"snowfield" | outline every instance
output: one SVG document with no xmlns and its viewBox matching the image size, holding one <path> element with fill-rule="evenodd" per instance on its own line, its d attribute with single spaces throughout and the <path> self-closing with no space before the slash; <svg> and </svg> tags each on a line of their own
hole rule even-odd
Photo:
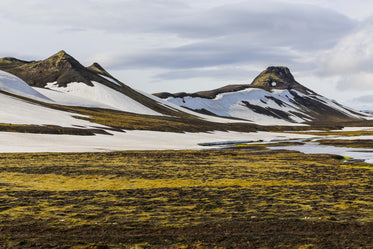
<svg viewBox="0 0 373 249">
<path fill-rule="evenodd" d="M 38 125 L 54 125 L 66 127 L 71 127 L 82 126 L 87 128 L 90 127 L 98 127 L 96 126 L 105 127 L 95 123 L 79 119 L 73 117 L 76 116 L 82 116 L 84 115 L 70 113 L 49 108 L 45 107 L 32 103 L 13 97 L 6 95 L 0 93 L 0 123 L 13 124 Z"/>
<path fill-rule="evenodd" d="M 227 117 L 233 117 L 247 120 L 260 125 L 296 125 L 299 123 L 306 121 L 311 121 L 312 117 L 308 115 L 306 107 L 298 105 L 294 103 L 294 96 L 287 90 L 283 90 L 275 89 L 270 92 L 259 88 L 248 88 L 243 90 L 235 92 L 230 92 L 218 94 L 214 99 L 210 99 L 198 97 L 189 97 L 177 98 L 171 97 L 166 100 L 169 102 L 195 110 L 204 109 L 216 114 L 217 115 Z M 270 108 L 289 114 L 289 118 L 294 122 L 289 122 L 283 119 L 259 113 L 252 110 L 245 105 L 245 102 L 265 109 Z M 345 109 L 331 100 L 317 95 L 306 95 L 335 109 L 351 117 L 357 118 L 361 118 L 361 117 Z M 291 113 L 302 113 L 303 118 L 301 118 Z M 291 90 L 300 96 L 305 96 L 300 92 L 295 90 Z"/>
<path fill-rule="evenodd" d="M 42 94 L 53 100 L 56 103 L 63 105 L 74 106 L 93 107 L 110 109 L 141 114 L 150 115 L 157 115 L 161 116 L 162 114 L 154 111 L 129 97 L 115 90 L 97 82 L 92 82 L 94 86 L 89 86 L 84 83 L 74 82 L 69 84 L 65 87 L 60 87 L 55 83 L 48 83 L 46 87 L 48 89 L 38 88 L 33 88 Z"/>
<path fill-rule="evenodd" d="M 133 150 L 173 150 L 196 149 L 206 149 L 206 147 L 200 146 L 201 143 L 211 143 L 235 141 L 257 141 L 261 140 L 265 141 L 308 138 L 314 137 L 307 135 L 261 132 L 246 133 L 236 132 L 225 132 L 217 131 L 206 133 L 178 133 L 147 131 L 137 131 L 115 132 L 110 131 L 113 135 L 104 135 L 98 134 L 94 136 L 55 135 L 45 134 L 34 134 L 6 132 L 0 132 L 0 141 L 8 141 L 5 143 L 0 143 L 0 152 L 4 153 L 7 152 L 97 152 L 110 151 Z"/>
<path fill-rule="evenodd" d="M 25 82 L 21 79 L 13 75 L 8 73 L 1 70 L 0 71 L 0 90 L 3 91 L 17 95 L 42 101 L 50 101 L 50 99 L 36 91 Z"/>
<path fill-rule="evenodd" d="M 139 92 L 145 96 L 152 99 L 156 101 L 160 104 L 171 109 L 180 111 L 193 115 L 202 119 L 210 122 L 221 123 L 254 123 L 246 120 L 233 119 L 221 117 L 218 117 L 210 115 L 203 114 L 196 112 L 190 110 L 186 108 L 184 108 L 178 105 L 150 94 L 137 90 Z M 288 123 L 288 125 L 293 125 L 292 123 Z"/>
<path fill-rule="evenodd" d="M 193 109 L 205 109 L 220 116 L 240 118 L 247 120 L 260 125 L 296 125 L 296 123 L 289 122 L 282 119 L 258 113 L 253 111 L 245 106 L 245 104 L 241 101 L 246 101 L 250 103 L 264 108 L 268 107 L 289 113 L 290 111 L 303 113 L 305 111 L 290 102 L 294 98 L 288 90 L 274 90 L 272 93 L 258 88 L 249 88 L 239 91 L 219 94 L 213 99 L 202 98 L 198 97 L 170 98 L 166 100 L 180 106 L 184 106 Z M 303 122 L 304 120 L 290 114 L 290 118 L 295 122 Z M 281 100 L 285 105 L 280 105 L 273 100 L 275 98 Z"/>
</svg>

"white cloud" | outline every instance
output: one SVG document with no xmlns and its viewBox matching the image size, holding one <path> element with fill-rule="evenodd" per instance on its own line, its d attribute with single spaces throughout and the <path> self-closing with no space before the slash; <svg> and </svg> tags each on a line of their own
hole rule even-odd
<svg viewBox="0 0 373 249">
<path fill-rule="evenodd" d="M 337 43 L 336 46 L 322 54 L 321 58 L 322 66 L 322 72 L 326 74 L 347 74 L 365 72 L 373 72 L 373 67 L 371 66 L 373 63 L 373 19 L 368 19 L 354 32 L 350 34 Z"/>
<path fill-rule="evenodd" d="M 373 18 L 369 18 L 360 23 L 360 24 L 355 30 L 342 39 L 331 49 L 327 51 L 322 51 L 319 60 L 319 71 L 321 77 L 330 76 L 338 76 L 339 80 L 337 83 L 337 88 L 340 92 L 346 90 L 355 92 L 362 91 L 373 91 Z"/>
<path fill-rule="evenodd" d="M 340 80 L 337 83 L 337 89 L 343 91 L 345 90 L 352 91 L 373 90 L 373 73 L 356 73 L 358 74 L 353 74 L 346 76 L 342 76 Z"/>
<path fill-rule="evenodd" d="M 373 104 L 373 95 L 364 95 L 353 99 L 355 102 L 368 103 Z"/>
<path fill-rule="evenodd" d="M 179 88 L 175 91 L 187 91 L 219 87 L 226 82 L 232 83 L 243 78 L 245 73 L 249 79 L 269 65 L 282 65 L 290 67 L 293 73 L 300 75 L 317 69 L 319 65 L 325 68 L 324 75 L 340 76 L 348 73 L 355 78 L 340 80 L 338 87 L 344 89 L 351 87 L 345 82 L 360 82 L 360 88 L 367 88 L 370 76 L 357 78 L 356 73 L 373 73 L 372 61 L 373 27 L 368 19 L 358 28 L 358 21 L 350 19 L 364 8 L 363 0 L 354 1 L 354 14 L 349 15 L 348 6 L 352 4 L 347 0 L 336 1 L 318 0 L 189 0 L 67 0 L 63 1 L 51 0 L 1 0 L 0 5 L 0 32 L 4 38 L 0 52 L 0 56 L 14 56 L 23 59 L 42 59 L 62 49 L 68 52 L 86 65 L 96 61 L 121 76 L 121 80 L 125 82 L 129 79 L 134 85 L 141 84 L 141 89 L 148 91 L 161 91 Z M 321 84 L 316 78 L 315 84 L 307 86 L 317 91 Z M 369 13 L 370 6 L 364 5 Z"/>
<path fill-rule="evenodd" d="M 211 68 L 197 69 L 175 70 L 160 73 L 155 76 L 160 79 L 169 80 L 182 79 L 205 78 L 217 78 L 227 80 L 235 80 L 237 85 L 240 81 L 246 83 L 251 80 L 257 75 L 258 71 L 254 70 L 247 69 L 239 67 L 234 67 L 231 66 L 227 67 Z"/>
</svg>

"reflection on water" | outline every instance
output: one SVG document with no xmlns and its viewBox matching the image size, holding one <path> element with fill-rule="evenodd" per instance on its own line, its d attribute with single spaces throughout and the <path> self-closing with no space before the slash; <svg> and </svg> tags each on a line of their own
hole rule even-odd
<svg viewBox="0 0 373 249">
<path fill-rule="evenodd" d="M 281 146 L 272 147 L 268 147 L 268 148 L 273 149 L 281 149 L 298 151 L 303 153 L 310 154 L 333 154 L 340 155 L 346 157 L 350 157 L 356 159 L 361 159 L 368 163 L 373 163 L 373 149 L 363 149 L 340 147 L 325 145 L 321 145 L 317 143 L 306 143 L 303 145 Z"/>
</svg>

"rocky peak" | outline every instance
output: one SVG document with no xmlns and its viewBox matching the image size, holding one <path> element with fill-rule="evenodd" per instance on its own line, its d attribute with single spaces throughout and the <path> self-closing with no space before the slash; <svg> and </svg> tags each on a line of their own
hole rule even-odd
<svg viewBox="0 0 373 249">
<path fill-rule="evenodd" d="M 59 68 L 64 67 L 76 67 L 80 69 L 81 69 L 85 66 L 82 65 L 75 59 L 63 50 L 59 51 L 59 52 L 44 60 L 39 62 L 39 63 L 44 64 L 50 64 L 50 66 Z"/>
<path fill-rule="evenodd" d="M 96 62 L 93 63 L 93 64 L 88 67 L 86 67 L 90 70 L 103 75 L 110 77 L 112 77 L 101 65 Z"/>
<path fill-rule="evenodd" d="M 250 86 L 253 87 L 257 87 L 266 89 L 270 90 L 271 89 L 294 89 L 304 93 L 311 93 L 312 91 L 303 86 L 295 80 L 289 69 L 289 68 L 281 66 L 270 66 L 256 77 Z"/>
<path fill-rule="evenodd" d="M 0 68 L 19 77 L 31 86 L 44 87 L 47 83 L 56 82 L 61 86 L 65 86 L 71 82 L 82 82 L 88 85 L 92 86 L 90 71 L 63 50 L 62 50 L 57 53 L 44 60 L 21 63 L 17 60 L 4 59 L 4 61 L 9 62 L 8 65 L 1 68 L 1 62 L 0 64 Z"/>
</svg>

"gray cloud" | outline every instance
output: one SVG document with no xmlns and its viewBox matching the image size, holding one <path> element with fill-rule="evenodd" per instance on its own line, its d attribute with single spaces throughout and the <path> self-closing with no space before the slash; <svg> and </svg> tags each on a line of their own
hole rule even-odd
<svg viewBox="0 0 373 249">
<path fill-rule="evenodd" d="M 367 103 L 373 103 L 373 95 L 364 95 L 353 99 L 354 102 Z"/>
<path fill-rule="evenodd" d="M 140 21 L 136 27 L 143 32 L 152 32 L 158 36 L 165 34 L 175 34 L 179 37 L 187 40 L 188 45 L 163 47 L 145 51 L 117 54 L 109 60 L 110 67 L 114 69 L 125 68 L 158 68 L 167 69 L 200 68 L 241 64 L 249 65 L 268 64 L 291 65 L 308 63 L 309 67 L 314 67 L 314 62 L 309 63 L 311 57 L 315 56 L 315 51 L 332 48 L 341 38 L 349 33 L 356 26 L 356 22 L 334 11 L 309 5 L 278 3 L 274 1 L 252 1 L 251 4 L 245 3 L 224 6 L 207 10 L 203 9 L 195 10 L 187 6 L 173 5 L 176 15 L 162 9 L 160 12 L 163 16 L 151 14 L 147 19 Z"/>
<path fill-rule="evenodd" d="M 292 52 L 285 49 L 280 49 L 246 46 L 232 41 L 231 44 L 227 43 L 213 42 L 207 42 L 197 43 L 190 45 L 167 49 L 163 49 L 148 51 L 142 54 L 137 54 L 133 56 L 128 56 L 116 59 L 117 63 L 112 65 L 112 68 L 128 68 L 147 67 L 172 69 L 193 68 L 200 68 L 225 65 L 252 63 L 270 63 L 274 64 L 279 63 L 289 63 L 296 57 L 290 53 Z"/>
<path fill-rule="evenodd" d="M 321 54 L 320 60 L 322 65 L 322 69 L 321 73 L 328 75 L 349 75 L 357 73 L 373 73 L 373 67 L 371 66 L 373 62 L 373 17 L 368 19 L 364 20 L 354 32 L 352 32 L 339 41 L 333 48 Z"/>
<path fill-rule="evenodd" d="M 82 29 L 99 29 L 108 32 L 130 33 L 135 32 L 146 32 L 158 34 L 175 34 L 181 37 L 193 39 L 214 39 L 221 37 L 239 38 L 244 36 L 245 40 L 257 45 L 272 46 L 287 46 L 297 49 L 307 50 L 330 47 L 339 39 L 352 29 L 357 24 L 348 18 L 334 11 L 310 5 L 287 3 L 270 0 L 254 0 L 237 4 L 227 4 L 220 7 L 209 9 L 197 9 L 178 0 L 171 1 L 159 0 L 119 0 L 69 0 L 61 1 L 51 0 L 47 1 L 39 0 L 18 0 L 16 6 L 12 0 L 2 0 L 0 3 L 1 15 L 15 22 L 31 23 L 44 26 L 58 25 L 64 27 Z"/>
<path fill-rule="evenodd" d="M 319 62 L 329 74 L 337 74 L 341 72 L 353 72 L 364 67 L 368 73 L 372 60 L 370 49 L 372 29 L 362 27 L 355 21 L 335 11 L 315 6 L 278 0 L 252 0 L 234 4 L 229 1 L 220 1 L 220 6 L 215 8 L 201 7 L 195 4 L 202 1 L 164 0 L 68 0 L 63 1 L 51 0 L 18 0 L 16 5 L 13 0 L 1 0 L 0 5 L 0 21 L 4 24 L 0 29 L 8 39 L 2 46 L 9 47 L 15 43 L 20 48 L 12 48 L 13 51 L 27 51 L 33 48 L 36 54 L 43 50 L 46 56 L 61 49 L 69 51 L 79 59 L 90 56 L 110 69 L 121 70 L 139 70 L 152 72 L 153 77 L 146 80 L 173 79 L 190 79 L 198 77 L 213 78 L 231 77 L 236 78 L 234 74 L 243 75 L 247 71 L 236 68 L 263 68 L 269 65 L 285 65 L 300 71 L 314 69 Z M 365 56 L 359 56 L 358 51 L 345 49 L 349 45 L 358 49 L 359 37 L 364 37 L 366 46 Z M 348 89 L 348 81 L 339 81 L 339 89 Z M 362 35 L 353 37 L 360 28 Z M 319 53 L 323 54 L 322 59 L 316 57 Z M 19 25 L 13 31 L 12 24 Z M 360 84 L 361 88 L 369 86 L 365 84 Z M 341 64 L 349 61 L 355 64 Z M 28 38 L 27 44 L 22 40 Z M 3 51 L 4 56 L 10 55 Z"/>
<path fill-rule="evenodd" d="M 231 79 L 243 81 L 247 83 L 252 81 L 253 77 L 254 77 L 259 73 L 256 71 L 248 70 L 240 68 L 232 67 L 222 67 L 224 68 L 214 69 L 209 68 L 207 69 L 198 69 L 176 70 L 168 71 L 164 73 L 157 74 L 156 77 L 160 79 L 169 80 L 183 79 L 204 78 L 217 78 L 227 80 L 233 80 Z"/>
<path fill-rule="evenodd" d="M 182 17 L 162 27 L 167 32 L 174 32 L 182 36 L 197 38 L 206 38 L 226 36 L 244 35 L 253 42 L 267 45 L 270 44 L 278 46 L 289 46 L 305 50 L 329 47 L 335 44 L 337 40 L 348 33 L 356 24 L 355 22 L 345 16 L 333 11 L 309 5 L 293 4 L 281 4 L 270 1 L 253 1 L 253 4 L 241 4 L 225 6 L 217 8 L 189 17 Z"/>
<path fill-rule="evenodd" d="M 42 0 L 19 0 L 16 5 L 12 0 L 3 0 L 0 2 L 1 16 L 7 18 L 15 22 L 46 26 L 51 26 L 74 27 L 88 29 L 95 29 L 116 32 L 136 32 L 143 31 L 148 32 L 154 30 L 168 20 L 175 18 L 182 14 L 190 8 L 181 1 L 145 0 L 138 0 L 134 1 L 130 0 L 67 0 L 63 1 L 51 0 L 46 1 Z"/>
<path fill-rule="evenodd" d="M 352 91 L 373 90 L 373 73 L 354 73 L 356 74 L 351 74 L 347 76 L 343 76 L 337 83 L 337 89 L 341 91 L 350 90 L 348 91 Z"/>
</svg>

